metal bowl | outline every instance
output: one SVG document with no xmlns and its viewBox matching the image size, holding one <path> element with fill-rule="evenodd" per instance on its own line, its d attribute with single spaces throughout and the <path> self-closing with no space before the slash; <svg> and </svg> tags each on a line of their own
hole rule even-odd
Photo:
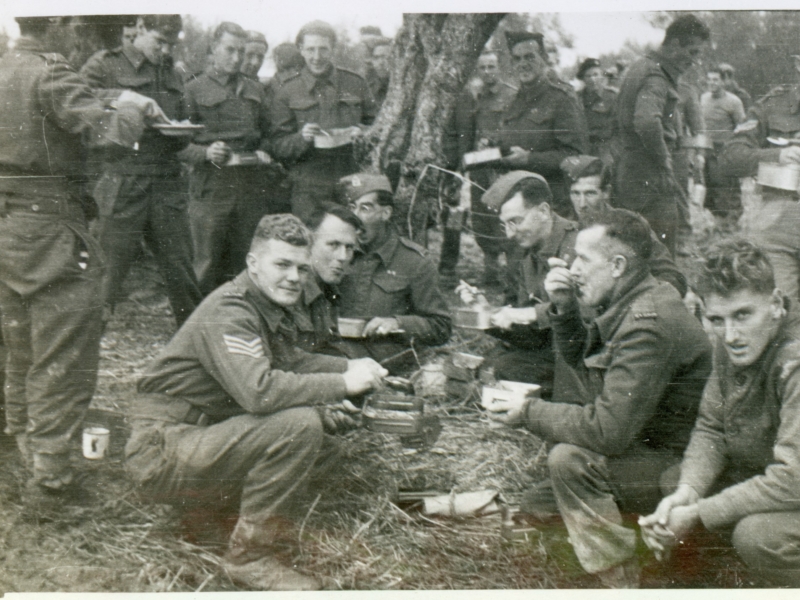
<svg viewBox="0 0 800 600">
<path fill-rule="evenodd" d="M 337 322 L 340 335 L 344 338 L 363 338 L 363 331 L 366 325 L 366 319 L 354 318 L 347 318 L 339 317 Z"/>
</svg>

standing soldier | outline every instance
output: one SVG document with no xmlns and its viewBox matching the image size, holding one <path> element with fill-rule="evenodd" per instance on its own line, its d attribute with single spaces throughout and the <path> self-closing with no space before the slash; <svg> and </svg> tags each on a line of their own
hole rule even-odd
<svg viewBox="0 0 800 600">
<path fill-rule="evenodd" d="M 518 89 L 500 79 L 498 57 L 495 52 L 483 52 L 478 59 L 477 73 L 483 85 L 476 99 L 466 89 L 458 99 L 454 113 L 445 136 L 445 151 L 450 168 L 457 170 L 466 152 L 482 149 L 497 144 L 503 114 L 514 98 Z M 474 167 L 470 172 L 470 178 L 476 184 L 470 187 L 472 226 L 476 241 L 484 254 L 483 285 L 494 285 L 498 283 L 498 257 L 504 250 L 505 236 L 496 212 L 488 211 L 481 201 L 484 193 L 499 176 L 494 167 Z M 453 227 L 448 213 L 448 226 L 445 231 L 439 270 L 448 283 L 455 282 L 455 270 L 460 250 L 460 228 Z"/>
<path fill-rule="evenodd" d="M 723 174 L 733 177 L 752 177 L 756 175 L 762 162 L 796 166 L 800 164 L 800 146 L 796 142 L 800 137 L 800 83 L 776 87 L 749 109 L 746 121 L 737 127 L 720 160 L 720 168 Z M 789 297 L 797 299 L 800 293 L 800 238 L 797 231 L 800 226 L 800 208 L 797 191 L 773 187 L 774 182 L 760 181 L 761 201 L 757 203 L 753 214 L 742 223 L 743 232 L 765 250 L 773 267 L 777 288 Z M 800 81 L 800 54 L 793 55 L 796 80 Z"/>
<path fill-rule="evenodd" d="M 631 66 L 623 80 L 617 103 L 617 117 L 621 146 L 615 182 L 615 205 L 638 212 L 645 217 L 662 242 L 674 253 L 675 249 L 679 195 L 683 193 L 676 179 L 672 154 L 676 150 L 680 134 L 678 79 L 697 59 L 710 36 L 708 27 L 691 14 L 677 18 L 667 29 L 664 40 L 659 50 L 649 53 Z"/>
<path fill-rule="evenodd" d="M 380 38 L 373 43 L 366 71 L 365 77 L 378 109 L 382 105 L 386 97 L 388 90 L 391 71 L 391 63 L 392 41 L 390 38 Z"/>
<path fill-rule="evenodd" d="M 269 47 L 268 43 L 265 37 L 262 33 L 255 31 L 247 31 L 246 36 L 244 52 L 244 59 L 240 68 L 241 73 L 253 80 L 258 81 L 258 74 L 262 66 Z"/>
<path fill-rule="evenodd" d="M 247 35 L 243 28 L 233 23 L 223 22 L 214 30 L 208 69 L 186 85 L 186 113 L 192 122 L 205 125 L 205 129 L 181 155 L 194 166 L 190 178 L 190 199 L 189 214 L 194 252 L 194 269 L 201 292 L 205 295 L 243 270 L 253 233 L 261 217 L 273 208 L 267 205 L 266 197 L 275 186 L 269 175 L 271 159 L 267 152 L 269 143 L 269 108 L 263 86 L 240 73 Z"/>
<path fill-rule="evenodd" d="M 734 67 L 726 63 L 720 63 L 719 68 L 722 76 L 724 88 L 729 92 L 734 94 L 741 100 L 745 110 L 749 110 L 753 103 L 751 95 L 747 91 L 740 87 L 735 78 L 735 71 Z"/>
<path fill-rule="evenodd" d="M 520 83 L 520 89 L 502 116 L 497 140 L 502 148 L 511 152 L 500 161 L 503 172 L 520 169 L 537 173 L 544 176 L 553 194 L 553 208 L 563 216 L 568 217 L 572 216 L 572 209 L 568 196 L 568 189 L 560 168 L 561 162 L 568 156 L 586 153 L 586 123 L 578 100 L 570 85 L 548 76 L 547 55 L 542 34 L 525 32 L 507 32 L 506 37 L 514 69 Z"/>
<path fill-rule="evenodd" d="M 271 101 L 284 84 L 298 75 L 305 65 L 305 62 L 302 55 L 295 44 L 287 42 L 276 46 L 273 51 L 273 58 L 276 69 L 276 73 L 267 85 L 267 91 Z"/>
<path fill-rule="evenodd" d="M 616 102 L 617 92 L 606 86 L 606 78 L 599 61 L 594 58 L 588 58 L 581 63 L 576 77 L 584 83 L 584 87 L 579 93 L 587 124 L 590 155 L 600 157 L 604 164 L 609 165 L 613 163 L 611 141 L 615 132 L 615 116 L 614 111 Z"/>
<path fill-rule="evenodd" d="M 335 186 L 339 178 L 358 171 L 354 155 L 353 141 L 363 135 L 360 126 L 371 124 L 377 109 L 365 80 L 356 73 L 334 66 L 331 61 L 336 38 L 335 30 L 320 20 L 303 25 L 295 40 L 305 60 L 305 66 L 298 76 L 288 81 L 276 95 L 272 109 L 275 136 L 274 151 L 279 160 L 294 161 L 290 169 L 293 186 L 291 202 L 293 213 L 302 218 L 309 216 L 319 204 L 334 199 Z"/>
<path fill-rule="evenodd" d="M 166 119 L 154 101 L 134 93 L 117 91 L 103 95 L 106 104 L 70 66 L 65 58 L 75 40 L 69 17 L 18 17 L 21 37 L 0 61 L 0 164 L 0 311 L 2 315 L 2 331 L 8 350 L 6 368 L 6 433 L 15 435 L 23 458 L 33 473 L 22 498 L 30 508 L 55 509 L 78 488 L 70 462 L 70 451 L 95 388 L 102 324 L 99 297 L 102 262 L 97 242 L 87 233 L 86 208 L 79 192 L 83 175 L 82 139 L 97 146 L 132 145 L 143 131 L 142 113 Z"/>
<path fill-rule="evenodd" d="M 109 155 L 94 193 L 100 212 L 100 243 L 107 260 L 107 271 L 103 281 L 102 299 L 109 314 L 121 296 L 123 284 L 131 263 L 137 254 L 143 233 L 158 263 L 177 324 L 182 324 L 202 298 L 191 263 L 191 240 L 187 212 L 188 196 L 181 176 L 178 154 L 187 144 L 181 138 L 167 137 L 153 130 L 147 132 L 136 146 Z M 172 66 L 171 53 L 182 27 L 180 15 L 144 15 L 137 18 L 137 34 L 132 46 L 102 51 L 94 55 L 81 70 L 93 88 L 131 89 L 154 99 L 172 121 L 185 119 L 182 78 Z"/>
</svg>

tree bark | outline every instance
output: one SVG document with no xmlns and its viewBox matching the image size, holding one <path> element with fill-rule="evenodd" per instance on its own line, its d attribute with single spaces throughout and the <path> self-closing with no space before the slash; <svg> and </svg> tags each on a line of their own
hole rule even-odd
<svg viewBox="0 0 800 600">
<path fill-rule="evenodd" d="M 426 164 L 443 166 L 442 143 L 443 133 L 457 100 L 485 44 L 504 15 L 500 13 L 483 14 L 405 14 L 403 26 L 396 37 L 393 53 L 393 69 L 386 100 L 368 136 L 373 145 L 369 160 L 371 170 L 385 172 L 399 169 L 400 178 L 395 197 L 395 220 L 402 234 L 424 243 L 428 220 L 438 198 L 438 181 L 441 173 L 430 168 L 425 171 Z"/>
</svg>

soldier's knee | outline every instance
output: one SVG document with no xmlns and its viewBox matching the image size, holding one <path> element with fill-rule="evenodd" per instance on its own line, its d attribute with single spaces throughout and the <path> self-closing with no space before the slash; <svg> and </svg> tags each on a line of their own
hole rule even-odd
<svg viewBox="0 0 800 600">
<path fill-rule="evenodd" d="M 551 478 L 555 481 L 568 481 L 578 477 L 582 477 L 587 473 L 590 462 L 585 450 L 578 446 L 572 444 L 562 443 L 553 447 L 548 456 L 548 466 Z"/>
<path fill-rule="evenodd" d="M 733 531 L 732 542 L 737 552 L 745 563 L 750 567 L 754 569 L 778 567 L 776 559 L 782 545 L 781 532 L 777 530 L 770 521 L 769 514 L 753 514 L 739 521 Z"/>
<path fill-rule="evenodd" d="M 281 415 L 285 422 L 286 431 L 291 439 L 293 444 L 303 447 L 307 447 L 316 445 L 321 446 L 324 435 L 324 430 L 321 418 L 319 413 L 316 409 L 309 407 L 301 407 L 287 410 L 282 412 Z"/>
</svg>

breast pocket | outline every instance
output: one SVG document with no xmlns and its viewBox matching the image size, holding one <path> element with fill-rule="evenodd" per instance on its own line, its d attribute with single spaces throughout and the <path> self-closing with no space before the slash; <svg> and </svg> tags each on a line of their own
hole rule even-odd
<svg viewBox="0 0 800 600">
<path fill-rule="evenodd" d="M 392 316 L 398 314 L 406 314 L 411 310 L 410 295 L 410 281 L 407 277 L 385 273 L 379 273 L 374 276 L 371 297 L 371 310 L 378 316 Z"/>
<path fill-rule="evenodd" d="M 342 95 L 338 101 L 339 122 L 338 125 L 342 127 L 357 125 L 361 122 L 362 114 L 362 100 L 358 96 L 350 95 Z"/>
<path fill-rule="evenodd" d="M 800 115 L 786 114 L 779 114 L 770 114 L 768 118 L 768 124 L 770 133 L 776 137 L 788 138 L 793 137 L 795 133 L 800 131 Z"/>
<path fill-rule="evenodd" d="M 553 134 L 553 125 L 555 110 L 549 107 L 543 108 L 535 107 L 526 112 L 522 120 L 523 135 L 528 134 L 528 142 L 523 145 L 527 150 L 537 151 L 549 146 L 549 140 Z"/>
<path fill-rule="evenodd" d="M 289 106 L 294 115 L 299 127 L 300 127 L 306 123 L 314 123 L 319 121 L 319 102 L 313 99 L 294 99 L 290 101 Z"/>
<path fill-rule="evenodd" d="M 611 344 L 607 344 L 600 352 L 589 356 L 584 359 L 584 364 L 587 369 L 589 385 L 594 395 L 602 392 L 604 382 L 606 374 L 612 363 L 614 358 L 613 347 Z"/>
<path fill-rule="evenodd" d="M 216 96 L 208 95 L 203 97 L 197 98 L 196 102 L 201 124 L 206 126 L 206 133 L 217 132 L 221 129 L 222 121 L 221 108 L 226 99 L 225 95 Z"/>
<path fill-rule="evenodd" d="M 678 94 L 675 90 L 669 89 L 667 95 L 664 111 L 665 120 L 670 121 L 674 121 L 677 117 L 677 106 L 680 99 Z"/>
</svg>

